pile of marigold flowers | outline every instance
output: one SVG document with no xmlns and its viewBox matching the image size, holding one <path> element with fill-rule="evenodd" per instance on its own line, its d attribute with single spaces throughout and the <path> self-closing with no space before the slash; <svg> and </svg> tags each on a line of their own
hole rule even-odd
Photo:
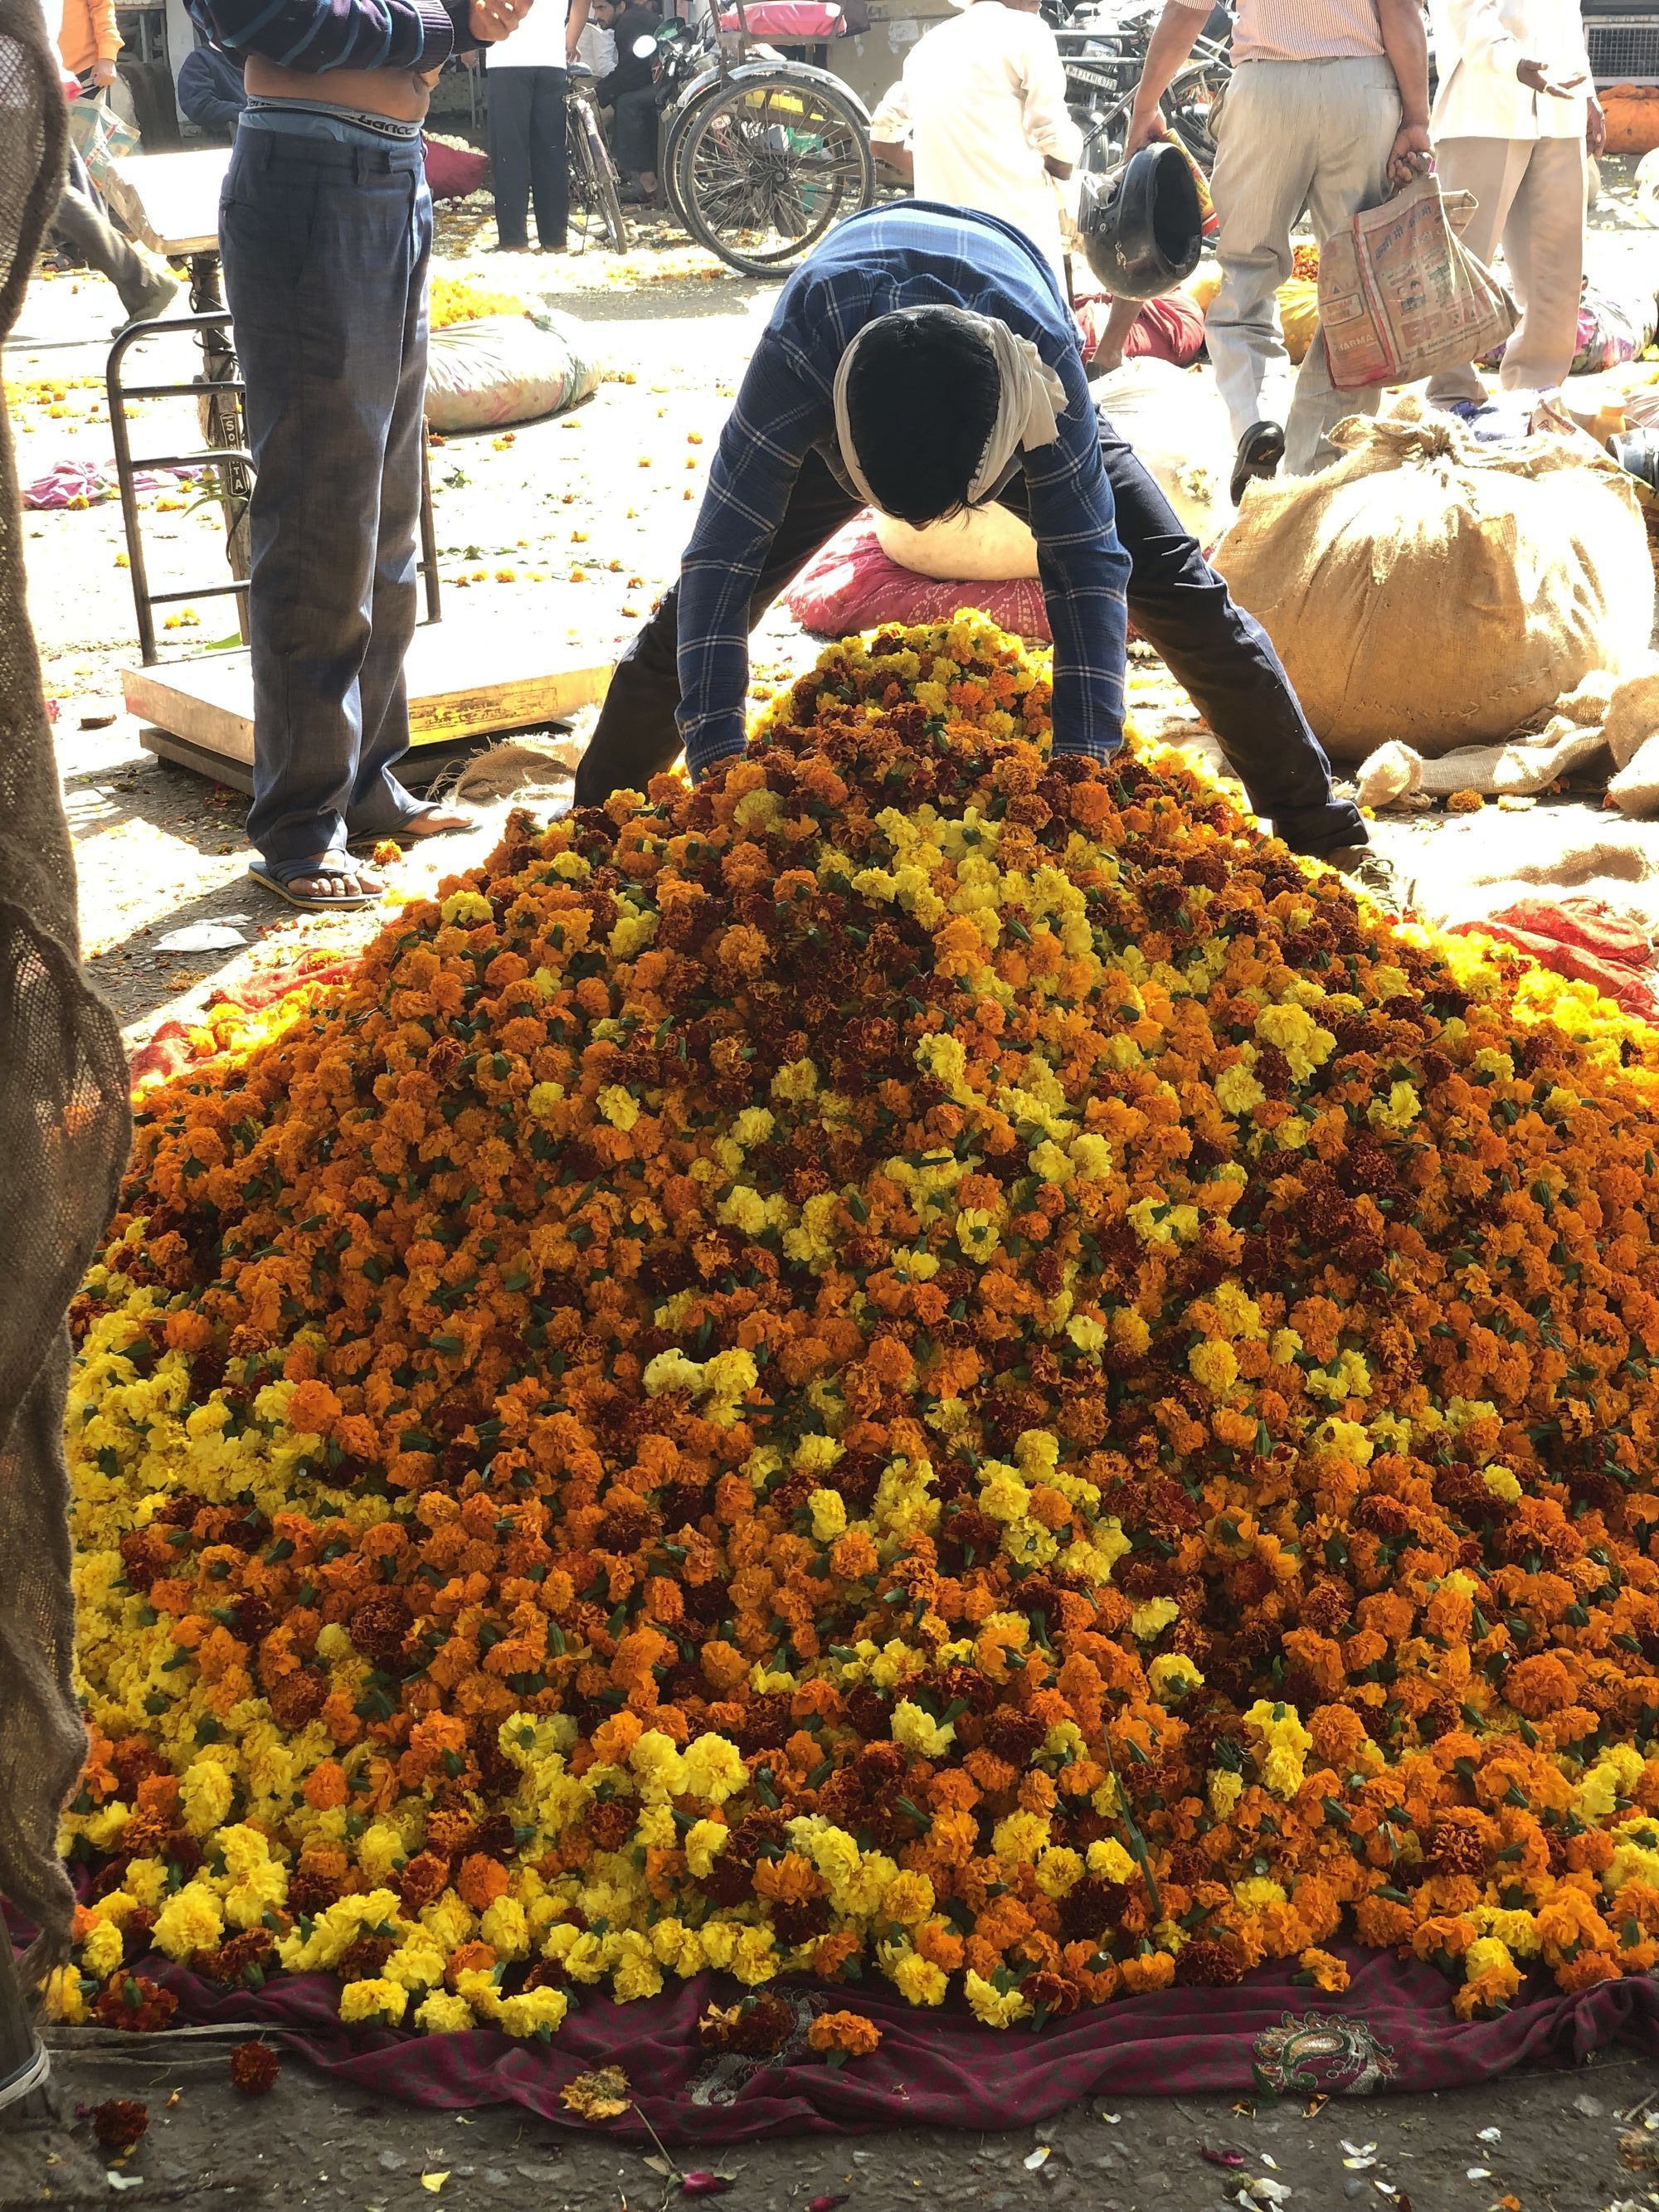
<svg viewBox="0 0 1659 2212">
<path fill-rule="evenodd" d="M 736 763 L 537 828 L 520 815 L 487 866 L 392 921 L 331 1002 L 147 1096 L 123 1207 L 82 1300 L 71 1415 L 83 1679 L 94 1747 L 65 1835 L 90 1884 L 58 2008 L 139 2024 L 163 2009 L 154 1954 L 228 1984 L 329 1969 L 346 2021 L 546 2035 L 587 1990 L 635 1999 L 712 1967 L 756 1991 L 781 1974 L 869 1980 L 1006 2028 L 1170 1984 L 1224 1984 L 1269 1959 L 1340 1989 L 1340 1936 L 1437 1963 L 1462 2013 L 1504 2005 L 1534 1967 L 1571 1990 L 1659 1964 L 1659 1501 L 1655 1485 L 1656 1042 L 1589 993 L 1487 944 L 1391 926 L 1331 872 L 1304 869 L 1169 758 L 1044 759 L 1041 668 L 976 621 L 833 650 Z M 814 2047 L 865 2047 L 838 2009 Z"/>
</svg>

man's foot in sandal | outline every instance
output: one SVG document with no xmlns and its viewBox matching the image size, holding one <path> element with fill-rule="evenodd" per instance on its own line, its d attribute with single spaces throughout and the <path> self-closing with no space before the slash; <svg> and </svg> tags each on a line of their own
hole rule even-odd
<svg viewBox="0 0 1659 2212">
<path fill-rule="evenodd" d="M 353 909 L 372 904 L 382 896 L 385 884 L 371 869 L 343 864 L 331 854 L 297 863 L 252 862 L 247 871 L 252 879 L 300 910 L 316 912 Z"/>
</svg>

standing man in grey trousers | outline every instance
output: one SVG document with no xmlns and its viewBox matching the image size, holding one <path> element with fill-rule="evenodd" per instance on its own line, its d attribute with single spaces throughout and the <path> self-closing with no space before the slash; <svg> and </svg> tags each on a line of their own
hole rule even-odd
<svg viewBox="0 0 1659 2212">
<path fill-rule="evenodd" d="M 1291 369 L 1273 296 L 1292 272 L 1291 230 L 1305 206 L 1321 243 L 1431 165 L 1426 33 L 1419 0 L 1241 0 L 1232 40 L 1234 73 L 1213 124 L 1218 152 L 1212 183 L 1222 283 L 1206 316 L 1206 340 L 1238 447 L 1232 486 L 1236 501 L 1250 476 L 1310 473 L 1335 458 L 1328 433 L 1345 416 L 1376 410 L 1380 388 L 1340 393 L 1331 384 L 1323 343 L 1316 337 L 1291 387 Z M 1131 118 L 1127 154 L 1166 134 L 1158 103 L 1207 18 L 1207 0 L 1168 0 L 1152 40 Z"/>
</svg>

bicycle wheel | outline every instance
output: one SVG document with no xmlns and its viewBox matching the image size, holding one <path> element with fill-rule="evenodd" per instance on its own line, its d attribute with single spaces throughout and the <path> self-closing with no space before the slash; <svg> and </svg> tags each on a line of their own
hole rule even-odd
<svg viewBox="0 0 1659 2212">
<path fill-rule="evenodd" d="M 572 215 L 586 241 L 592 226 L 597 225 L 615 252 L 627 252 L 629 238 L 618 194 L 616 173 L 592 108 L 583 100 L 569 104 L 568 133 Z"/>
<path fill-rule="evenodd" d="M 583 139 L 586 144 L 598 206 L 614 250 L 620 254 L 629 250 L 629 235 L 620 201 L 617 172 L 593 107 L 585 100 L 580 106 Z"/>
<path fill-rule="evenodd" d="M 697 240 L 742 273 L 763 276 L 782 273 L 799 262 L 835 222 L 870 205 L 874 194 L 874 167 L 866 124 L 854 102 L 830 87 L 781 70 L 729 84 L 702 105 L 690 129 L 681 159 L 679 179 L 688 229 Z"/>
<path fill-rule="evenodd" d="M 714 88 L 672 113 L 662 138 L 658 176 L 669 210 L 684 228 L 690 228 L 686 214 L 683 178 L 684 159 L 692 126 L 709 97 L 714 96 Z"/>
<path fill-rule="evenodd" d="M 1231 70 L 1224 60 L 1199 63 L 1176 74 L 1161 105 L 1170 131 L 1207 176 L 1213 169 L 1217 149 L 1211 126 L 1211 112 L 1231 80 Z"/>
</svg>

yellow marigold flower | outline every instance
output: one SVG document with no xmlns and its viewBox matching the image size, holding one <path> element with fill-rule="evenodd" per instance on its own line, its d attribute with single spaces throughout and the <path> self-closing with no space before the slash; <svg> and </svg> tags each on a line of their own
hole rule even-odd
<svg viewBox="0 0 1659 2212">
<path fill-rule="evenodd" d="M 741 1753 L 729 1740 L 715 1733 L 705 1733 L 694 1739 L 684 1754 L 685 1790 L 689 1794 L 720 1803 L 748 1784 L 748 1771 Z"/>
<path fill-rule="evenodd" d="M 1264 1102 L 1267 1093 L 1248 1064 L 1243 1060 L 1231 1064 L 1220 1073 L 1213 1086 L 1217 1102 L 1224 1112 L 1236 1117 L 1249 1113 Z"/>
<path fill-rule="evenodd" d="M 1086 1864 L 1089 1874 L 1108 1882 L 1127 1883 L 1136 1872 L 1135 1863 L 1125 1847 L 1115 1838 L 1108 1838 L 1091 1843 L 1087 1848 Z"/>
<path fill-rule="evenodd" d="M 935 1964 L 913 1951 L 904 1950 L 888 1971 L 898 1990 L 913 2006 L 936 2006 L 943 2002 L 949 1986 L 946 1974 Z"/>
<path fill-rule="evenodd" d="M 807 1501 L 814 1540 L 821 1544 L 831 1544 L 845 1532 L 847 1524 L 845 1504 L 838 1492 L 820 1489 L 811 1492 Z"/>
<path fill-rule="evenodd" d="M 1410 1127 L 1421 1114 L 1422 1105 L 1419 1094 L 1410 1082 L 1397 1079 L 1391 1085 L 1387 1100 L 1373 1099 L 1367 1108 L 1367 1119 L 1372 1125 L 1401 1132 Z"/>
<path fill-rule="evenodd" d="M 187 1768 L 181 1779 L 180 1791 L 185 1825 L 192 1835 L 204 1837 L 223 1823 L 234 1797 L 234 1786 L 230 1775 L 222 1763 L 198 1759 Z"/>
<path fill-rule="evenodd" d="M 112 1921 L 101 1919 L 96 1922 L 81 1945 L 81 1957 L 87 1970 L 101 1979 L 106 1978 L 122 1965 L 125 1954 L 125 1942 L 119 1928 Z"/>
<path fill-rule="evenodd" d="M 970 1259 L 983 1261 L 991 1257 L 1000 1248 L 1000 1233 L 994 1216 L 983 1207 L 967 1207 L 958 1212 L 955 1226 L 956 1238 L 963 1254 Z"/>
<path fill-rule="evenodd" d="M 219 1898 L 206 1881 L 198 1877 L 184 1886 L 166 1901 L 158 1915 L 151 1936 L 155 1948 L 174 1960 L 185 1960 L 196 1949 L 213 1949 L 223 1939 L 224 1922 Z"/>
<path fill-rule="evenodd" d="M 489 900 L 476 891 L 461 889 L 450 894 L 440 902 L 440 914 L 446 923 L 464 927 L 470 927 L 492 920 L 492 911 Z"/>
<path fill-rule="evenodd" d="M 938 1759 L 945 1753 L 956 1738 L 954 1724 L 937 1723 L 922 1708 L 908 1698 L 900 1700 L 894 1708 L 890 1727 L 893 1740 L 927 1759 Z"/>
<path fill-rule="evenodd" d="M 975 2017 L 985 2026 L 1002 2029 L 1030 2014 L 1031 2008 L 1016 1987 L 1000 1993 L 994 1984 L 969 1968 L 964 1975 L 964 1994 Z"/>
<path fill-rule="evenodd" d="M 1194 1378 L 1215 1396 L 1224 1396 L 1238 1378 L 1238 1361 L 1230 1343 L 1214 1337 L 1192 1347 L 1188 1355 L 1188 1365 Z"/>
<path fill-rule="evenodd" d="M 345 1984 L 340 1992 L 339 2015 L 344 2022 L 374 2020 L 394 2025 L 403 2018 L 408 2002 L 408 1991 L 398 1984 L 384 1978 L 374 1978 Z"/>
<path fill-rule="evenodd" d="M 598 1095 L 597 1104 L 605 1119 L 613 1126 L 624 1132 L 632 1129 L 639 1119 L 640 1110 L 638 1103 L 624 1085 L 611 1085 L 601 1089 Z"/>
<path fill-rule="evenodd" d="M 1154 1657 L 1148 1669 L 1148 1680 L 1155 1695 L 1166 1702 L 1184 1697 L 1204 1683 L 1205 1676 L 1190 1657 L 1182 1653 L 1168 1653 Z"/>
<path fill-rule="evenodd" d="M 884 1900 L 884 1909 L 890 1918 L 904 1926 L 915 1926 L 927 1919 L 934 1909 L 935 1897 L 933 1883 L 925 1873 L 907 1871 L 900 1873 L 890 1885 Z"/>
<path fill-rule="evenodd" d="M 79 1971 L 71 1966 L 51 1969 L 42 1986 L 42 1998 L 48 2019 L 72 2024 L 84 2023 L 90 2014 Z"/>
<path fill-rule="evenodd" d="M 1180 1606 L 1173 1598 L 1159 1597 L 1149 1600 L 1136 1607 L 1131 1613 L 1129 1625 L 1132 1633 L 1140 1641 L 1150 1641 L 1180 1618 Z"/>
<path fill-rule="evenodd" d="M 671 1390 L 682 1390 L 696 1394 L 703 1387 L 704 1369 L 679 1351 L 672 1348 L 656 1353 L 647 1364 L 642 1378 L 647 1395 L 654 1396 Z"/>
<path fill-rule="evenodd" d="M 995 1826 L 992 1845 L 998 1856 L 1014 1863 L 1034 1863 L 1049 1841 L 1050 1825 L 1047 1819 L 1030 1812 L 1018 1811 L 1004 1817 Z"/>
<path fill-rule="evenodd" d="M 546 1080 L 536 1083 L 529 1092 L 526 1103 L 528 1110 L 533 1118 L 544 1121 L 550 1120 L 564 1097 L 563 1086 L 557 1082 Z"/>
<path fill-rule="evenodd" d="M 1042 1851 L 1036 1865 L 1037 1885 L 1046 1895 L 1057 1899 L 1067 1894 L 1084 1874 L 1085 1863 L 1080 1855 L 1068 1847 L 1051 1845 Z"/>
</svg>

